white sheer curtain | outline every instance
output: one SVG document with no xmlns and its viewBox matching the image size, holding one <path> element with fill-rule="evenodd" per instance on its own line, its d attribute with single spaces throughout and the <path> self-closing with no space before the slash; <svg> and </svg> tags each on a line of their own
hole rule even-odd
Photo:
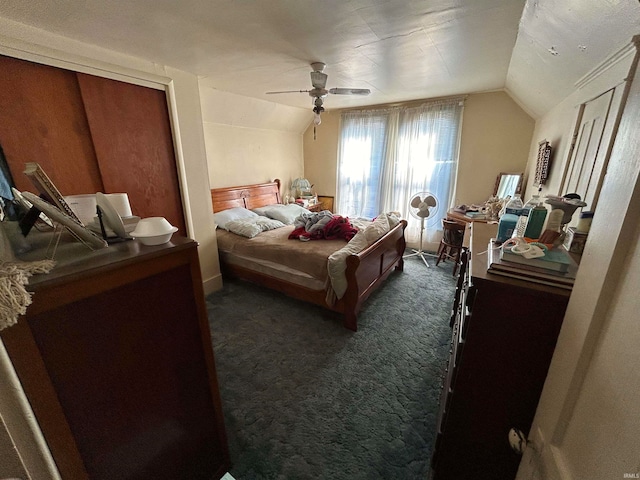
<svg viewBox="0 0 640 480">
<path fill-rule="evenodd" d="M 459 138 L 463 107 L 463 98 L 455 98 L 431 102 L 415 107 L 343 112 L 339 147 L 337 191 L 337 211 L 346 216 L 372 218 L 382 212 L 397 211 L 409 222 L 406 234 L 409 245 L 418 245 L 421 228 L 420 220 L 411 215 L 409 202 L 414 193 L 429 192 L 438 199 L 438 211 L 431 211 L 425 222 L 424 238 L 425 248 L 436 248 L 441 234 L 441 221 L 453 201 L 459 149 Z"/>
</svg>

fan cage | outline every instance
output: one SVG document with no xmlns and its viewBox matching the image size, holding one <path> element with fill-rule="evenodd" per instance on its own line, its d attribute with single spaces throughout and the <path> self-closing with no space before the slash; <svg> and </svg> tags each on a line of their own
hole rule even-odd
<svg viewBox="0 0 640 480">
<path fill-rule="evenodd" d="M 429 220 L 436 217 L 440 209 L 440 203 L 437 197 L 432 193 L 427 191 L 423 191 L 412 195 L 408 202 L 409 208 L 409 214 L 418 220 L 425 219 L 425 224 Z M 423 201 L 429 197 L 431 197 L 435 202 L 435 206 L 429 207 L 429 215 L 425 217 L 422 217 L 418 215 L 419 208 L 413 206 L 414 199 L 420 199 L 420 201 Z"/>
</svg>

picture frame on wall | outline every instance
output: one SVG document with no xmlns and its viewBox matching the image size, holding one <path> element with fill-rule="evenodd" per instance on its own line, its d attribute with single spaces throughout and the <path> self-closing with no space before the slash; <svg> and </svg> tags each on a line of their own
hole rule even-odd
<svg viewBox="0 0 640 480">
<path fill-rule="evenodd" d="M 545 184 L 548 177 L 550 164 L 551 153 L 552 149 L 548 141 L 544 140 L 539 143 L 535 175 L 534 180 L 534 184 L 540 186 Z"/>
</svg>

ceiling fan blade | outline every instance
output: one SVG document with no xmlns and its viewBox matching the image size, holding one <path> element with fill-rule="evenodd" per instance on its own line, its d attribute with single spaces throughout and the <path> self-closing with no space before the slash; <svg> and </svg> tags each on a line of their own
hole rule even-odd
<svg viewBox="0 0 640 480">
<path fill-rule="evenodd" d="M 333 88 L 329 90 L 330 95 L 331 94 L 348 95 L 368 95 L 371 93 L 370 89 L 365 89 L 343 88 Z"/>
<path fill-rule="evenodd" d="M 292 93 L 307 93 L 311 90 L 290 90 L 286 91 L 275 91 L 265 92 L 265 94 L 273 94 Z"/>
<path fill-rule="evenodd" d="M 313 71 L 310 73 L 312 85 L 315 88 L 323 89 L 325 88 L 328 76 L 325 74 L 319 71 Z"/>
</svg>

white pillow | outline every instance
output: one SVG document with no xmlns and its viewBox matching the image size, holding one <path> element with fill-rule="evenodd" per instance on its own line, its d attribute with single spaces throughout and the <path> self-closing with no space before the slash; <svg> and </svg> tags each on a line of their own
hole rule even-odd
<svg viewBox="0 0 640 480">
<path fill-rule="evenodd" d="M 400 223 L 401 219 L 401 216 L 399 212 L 389 212 L 384 214 L 388 217 L 390 230 L 396 226 Z"/>
<path fill-rule="evenodd" d="M 264 207 L 262 207 L 252 210 L 255 212 L 260 212 L 260 214 L 276 220 L 280 221 L 286 225 L 290 225 L 294 223 L 295 219 L 303 213 L 308 213 L 310 211 L 301 206 L 296 204 L 289 204 L 285 205 L 281 204 L 275 204 Z"/>
<path fill-rule="evenodd" d="M 227 225 L 228 222 L 245 218 L 257 217 L 258 215 L 250 210 L 240 207 L 237 207 L 225 210 L 213 214 L 214 221 L 218 227 L 224 229 L 228 230 Z"/>
<path fill-rule="evenodd" d="M 368 244 L 370 245 L 392 229 L 400 222 L 399 216 L 394 212 L 390 212 L 388 213 L 382 213 L 370 224 L 365 227 L 365 234 Z"/>
<path fill-rule="evenodd" d="M 371 224 L 366 227 L 365 232 L 365 236 L 368 243 L 370 245 L 390 230 L 389 220 L 386 214 L 380 214 Z"/>
<path fill-rule="evenodd" d="M 265 216 L 258 216 L 256 220 L 255 220 L 257 225 L 260 226 L 262 231 L 272 230 L 278 228 L 284 227 L 285 224 L 278 220 L 269 218 Z"/>
<path fill-rule="evenodd" d="M 270 204 L 272 205 L 267 205 L 265 206 L 252 209 L 253 212 L 259 215 L 264 216 L 268 216 L 266 212 L 270 210 L 272 211 L 276 209 L 281 208 L 285 206 L 284 204 Z"/>
<path fill-rule="evenodd" d="M 233 220 L 226 223 L 227 230 L 235 234 L 243 236 L 248 238 L 252 238 L 262 232 L 262 228 L 256 223 L 252 223 L 250 219 L 241 219 L 239 220 Z"/>
<path fill-rule="evenodd" d="M 285 226 L 282 222 L 262 216 L 255 215 L 255 217 L 238 219 L 239 220 L 233 220 L 226 223 L 227 230 L 231 232 L 248 238 L 252 238 L 264 231 L 271 230 Z"/>
</svg>

